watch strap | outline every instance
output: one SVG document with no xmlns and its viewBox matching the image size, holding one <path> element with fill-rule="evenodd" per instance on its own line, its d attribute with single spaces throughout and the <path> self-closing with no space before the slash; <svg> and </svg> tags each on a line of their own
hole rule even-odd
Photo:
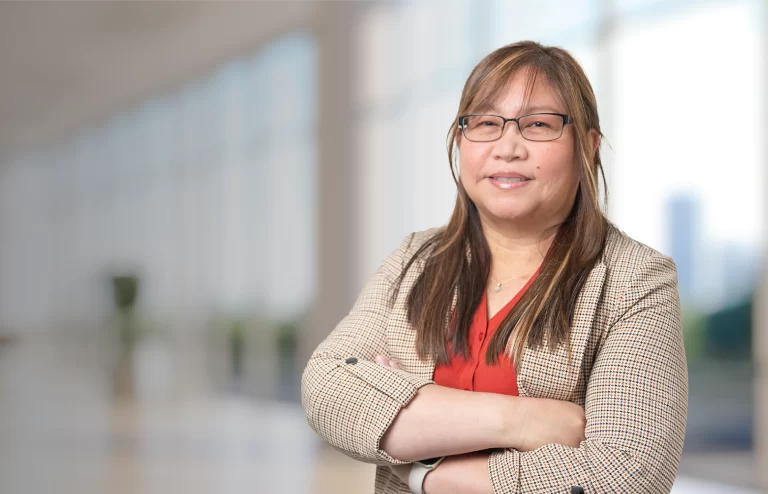
<svg viewBox="0 0 768 494">
<path fill-rule="evenodd" d="M 423 490 L 423 485 L 426 475 L 440 464 L 444 458 L 440 458 L 439 460 L 429 466 L 419 462 L 413 463 L 409 472 L 408 483 L 409 488 L 413 494 L 425 494 Z"/>
</svg>

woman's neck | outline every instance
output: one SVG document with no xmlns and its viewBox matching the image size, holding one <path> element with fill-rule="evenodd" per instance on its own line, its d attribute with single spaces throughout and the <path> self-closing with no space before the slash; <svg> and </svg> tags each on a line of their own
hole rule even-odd
<svg viewBox="0 0 768 494">
<path fill-rule="evenodd" d="M 483 224 L 483 228 L 490 251 L 492 260 L 491 271 L 491 277 L 498 282 L 502 282 L 519 277 L 528 278 L 541 264 L 557 233 L 556 229 L 548 228 L 525 230 L 506 228 L 502 230 L 492 225 Z"/>
</svg>

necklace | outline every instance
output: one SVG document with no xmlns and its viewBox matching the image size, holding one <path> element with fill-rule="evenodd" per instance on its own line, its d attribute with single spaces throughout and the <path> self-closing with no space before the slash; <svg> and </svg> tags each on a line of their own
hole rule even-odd
<svg viewBox="0 0 768 494">
<path fill-rule="evenodd" d="M 525 273 L 523 273 L 514 277 L 503 282 L 499 282 L 494 277 L 493 280 L 495 284 L 494 291 L 498 293 L 502 290 L 502 285 L 519 278 L 523 276 L 525 276 L 531 273 L 536 269 L 539 267 L 532 269 Z"/>
</svg>

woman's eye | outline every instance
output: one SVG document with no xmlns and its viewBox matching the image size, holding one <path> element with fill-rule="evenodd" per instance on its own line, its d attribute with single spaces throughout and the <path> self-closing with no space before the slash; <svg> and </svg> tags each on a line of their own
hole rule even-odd
<svg viewBox="0 0 768 494">
<path fill-rule="evenodd" d="M 474 124 L 475 127 L 498 128 L 501 124 L 498 119 L 494 118 L 485 117 L 481 117 L 476 120 Z"/>
<path fill-rule="evenodd" d="M 540 128 L 548 128 L 552 127 L 547 123 L 542 121 L 535 121 L 527 125 L 527 127 Z"/>
</svg>

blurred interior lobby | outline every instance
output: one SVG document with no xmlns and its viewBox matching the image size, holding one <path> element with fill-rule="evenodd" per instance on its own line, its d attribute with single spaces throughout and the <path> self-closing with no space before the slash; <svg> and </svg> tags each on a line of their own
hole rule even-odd
<svg viewBox="0 0 768 494">
<path fill-rule="evenodd" d="M 765 262 L 768 120 L 768 0 L 651 0 L 69 1 L 0 1 L 0 493 L 279 493 L 312 494 L 373 492 L 373 469 L 324 446 L 307 424 L 300 405 L 299 380 L 310 353 L 347 313 L 366 280 L 406 234 L 447 223 L 455 196 L 444 144 L 466 77 L 482 56 L 507 43 L 528 38 L 566 48 L 581 62 L 595 88 L 605 139 L 603 150 L 609 192 L 607 216 L 630 236 L 674 258 L 678 270 L 691 389 L 686 444 L 673 493 L 768 493 L 768 283 Z"/>
</svg>

